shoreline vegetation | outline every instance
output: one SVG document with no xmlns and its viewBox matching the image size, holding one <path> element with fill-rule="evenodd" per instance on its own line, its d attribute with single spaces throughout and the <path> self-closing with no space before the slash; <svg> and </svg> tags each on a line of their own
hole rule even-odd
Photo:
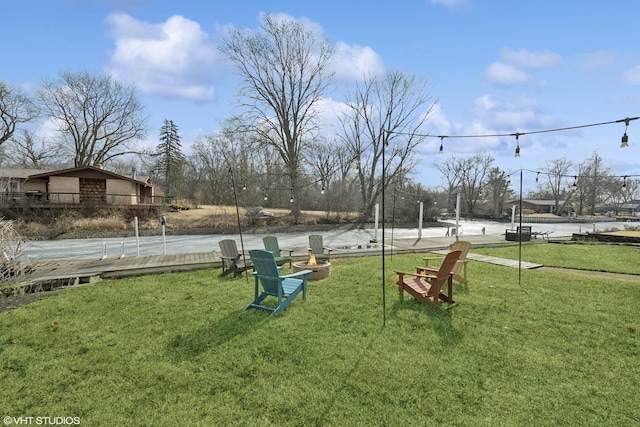
<svg viewBox="0 0 640 427">
<path fill-rule="evenodd" d="M 373 228 L 374 218 L 368 218 L 366 222 L 362 222 L 357 212 L 302 211 L 296 224 L 288 209 L 254 208 L 241 208 L 237 213 L 235 206 L 203 205 L 186 209 L 174 209 L 161 213 L 166 221 L 164 231 L 166 235 L 188 235 L 233 234 L 238 233 L 238 218 L 244 234 L 278 233 L 306 231 L 330 231 L 344 229 Z M 22 219 L 14 221 L 14 229 L 27 240 L 51 240 L 126 237 L 133 237 L 135 233 L 135 223 L 134 218 L 119 211 L 115 211 L 87 216 L 75 211 L 69 211 L 52 218 L 40 218 L 28 221 Z M 162 234 L 162 218 L 160 214 L 152 214 L 138 220 L 138 236 L 154 236 Z M 439 227 L 443 228 L 455 226 L 455 217 L 446 215 L 443 219 L 424 223 L 423 228 Z M 554 222 L 560 218 L 551 214 L 536 214 L 535 219 L 528 216 L 527 221 L 540 222 L 546 219 Z M 394 226 L 400 228 L 415 228 L 415 223 L 386 218 L 386 225 L 394 220 Z M 584 217 L 576 222 L 584 222 L 616 219 L 609 217 Z M 478 218 L 478 219 L 509 223 L 511 219 Z M 637 229 L 630 225 L 628 229 Z"/>
<path fill-rule="evenodd" d="M 16 231 L 28 240 L 51 240 L 120 237 L 132 237 L 136 234 L 134 218 L 128 218 L 117 212 L 85 218 L 75 213 L 65 214 L 46 222 L 16 220 L 14 224 Z M 327 231 L 339 229 L 352 229 L 370 227 L 374 219 L 363 223 L 356 212 L 330 213 L 322 211 L 302 211 L 296 224 L 288 209 L 266 209 L 259 215 L 251 215 L 251 209 L 240 208 L 239 215 L 242 232 L 247 234 L 278 233 L 297 231 Z M 170 210 L 162 214 L 166 220 L 165 235 L 186 235 L 233 234 L 238 232 L 238 214 L 234 206 L 214 206 L 206 205 L 190 209 Z M 153 215 L 138 220 L 138 236 L 153 236 L 162 234 L 161 215 Z M 425 222 L 424 227 L 445 227 L 454 225 L 446 222 Z M 396 227 L 415 226 L 397 222 Z"/>
</svg>

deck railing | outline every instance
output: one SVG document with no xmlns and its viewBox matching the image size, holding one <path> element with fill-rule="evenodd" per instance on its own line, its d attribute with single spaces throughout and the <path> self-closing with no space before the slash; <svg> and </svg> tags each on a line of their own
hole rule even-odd
<svg viewBox="0 0 640 427">
<path fill-rule="evenodd" d="M 0 206 L 10 207 L 13 206 L 30 206 L 34 207 L 53 206 L 95 204 L 102 204 L 110 206 L 151 205 L 164 205 L 168 199 L 163 196 L 144 196 L 132 194 L 90 194 L 74 192 L 50 192 L 28 191 L 26 192 L 4 192 L 0 193 Z"/>
</svg>

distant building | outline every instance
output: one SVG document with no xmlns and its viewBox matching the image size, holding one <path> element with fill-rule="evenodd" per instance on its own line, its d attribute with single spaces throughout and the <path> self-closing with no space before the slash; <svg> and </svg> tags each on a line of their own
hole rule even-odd
<svg viewBox="0 0 640 427">
<path fill-rule="evenodd" d="M 640 216 L 640 200 L 634 200 L 622 205 L 618 210 L 618 214 L 622 216 Z"/>
<path fill-rule="evenodd" d="M 154 186 L 147 177 L 139 176 L 128 177 L 93 166 L 80 167 L 50 171 L 23 169 L 0 169 L 0 204 L 21 203 L 27 203 L 35 205 L 72 205 L 89 203 L 122 206 L 148 204 L 155 204 Z"/>
<path fill-rule="evenodd" d="M 522 199 L 522 207 L 523 211 L 529 211 L 533 213 L 548 214 L 556 214 L 556 204 L 555 200 L 548 200 Z M 564 205 L 565 201 L 559 201 L 559 207 L 562 213 L 558 214 L 573 212 L 573 209 L 570 205 L 565 207 Z M 511 206 L 520 206 L 520 200 L 512 200 L 506 202 L 505 205 L 506 207 L 511 208 Z"/>
</svg>

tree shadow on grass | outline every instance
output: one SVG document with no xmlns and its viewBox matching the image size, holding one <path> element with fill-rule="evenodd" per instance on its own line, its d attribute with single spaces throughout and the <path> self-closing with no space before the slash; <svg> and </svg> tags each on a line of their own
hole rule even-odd
<svg viewBox="0 0 640 427">
<path fill-rule="evenodd" d="M 171 358 L 177 361 L 196 358 L 203 353 L 221 346 L 237 337 L 245 334 L 254 332 L 256 328 L 268 320 L 268 315 L 258 315 L 264 313 L 256 313 L 243 310 L 232 312 L 220 319 L 192 331 L 175 336 L 168 344 L 167 348 L 167 352 Z"/>
<path fill-rule="evenodd" d="M 434 331 L 440 337 L 442 345 L 449 346 L 455 346 L 463 339 L 463 333 L 452 323 L 455 315 L 455 310 L 459 308 L 455 305 L 445 309 L 446 304 L 442 302 L 439 308 L 429 306 L 421 303 L 413 299 L 405 298 L 405 301 L 396 301 L 392 306 L 390 312 L 392 316 L 401 321 L 406 319 L 408 326 L 415 328 L 423 327 Z"/>
</svg>

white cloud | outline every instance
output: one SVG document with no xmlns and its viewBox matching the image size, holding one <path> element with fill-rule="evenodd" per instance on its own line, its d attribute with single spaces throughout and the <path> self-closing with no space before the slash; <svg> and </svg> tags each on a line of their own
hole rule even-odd
<svg viewBox="0 0 640 427">
<path fill-rule="evenodd" d="M 551 125 L 549 117 L 541 113 L 540 108 L 536 101 L 529 97 L 522 96 L 507 102 L 499 101 L 488 95 L 484 95 L 475 100 L 473 109 L 476 119 L 486 124 L 489 128 L 500 129 L 499 133 L 512 133 L 525 131 L 529 131 L 546 127 Z"/>
<path fill-rule="evenodd" d="M 440 135 L 447 135 L 452 133 L 453 125 L 448 118 L 440 105 L 436 103 L 433 106 L 428 117 L 428 124 L 436 131 L 432 132 Z"/>
<path fill-rule="evenodd" d="M 385 73 L 385 68 L 382 59 L 374 50 L 367 46 L 349 45 L 339 41 L 335 46 L 334 55 L 332 59 L 336 78 L 342 80 L 358 80 L 369 75 L 381 75 Z"/>
<path fill-rule="evenodd" d="M 486 79 L 491 83 L 501 85 L 510 86 L 514 85 L 533 86 L 539 84 L 532 76 L 520 69 L 514 66 L 498 62 L 493 62 L 488 68 L 485 73 Z"/>
<path fill-rule="evenodd" d="M 319 124 L 322 130 L 322 132 L 328 135 L 334 135 L 341 127 L 339 118 L 349 111 L 349 109 L 345 103 L 337 101 L 331 98 L 322 98 L 316 105 L 318 112 L 318 116 Z"/>
<path fill-rule="evenodd" d="M 534 52 L 524 49 L 513 50 L 507 48 L 503 48 L 500 53 L 501 61 L 492 63 L 487 69 L 485 73 L 486 79 L 491 83 L 506 86 L 543 86 L 547 83 L 543 81 L 539 81 L 524 70 L 547 68 L 552 68 L 561 66 L 565 63 L 560 56 L 550 51 Z"/>
<path fill-rule="evenodd" d="M 142 93 L 199 100 L 207 100 L 214 97 L 214 89 L 211 83 L 212 71 L 216 61 L 215 48 L 209 39 L 208 34 L 201 29 L 199 24 L 176 14 L 160 24 L 152 24 L 137 20 L 126 14 L 114 13 L 106 19 L 111 28 L 111 35 L 115 41 L 115 47 L 109 59 L 106 70 L 118 80 L 135 85 Z"/>
<path fill-rule="evenodd" d="M 625 82 L 632 84 L 640 84 L 640 65 L 637 65 L 623 73 L 623 78 Z"/>
<path fill-rule="evenodd" d="M 526 49 L 511 50 L 507 48 L 503 48 L 500 54 L 502 61 L 505 63 L 521 69 L 544 68 L 557 67 L 563 64 L 562 58 L 558 55 L 550 51 L 538 52 L 532 52 Z"/>
</svg>

